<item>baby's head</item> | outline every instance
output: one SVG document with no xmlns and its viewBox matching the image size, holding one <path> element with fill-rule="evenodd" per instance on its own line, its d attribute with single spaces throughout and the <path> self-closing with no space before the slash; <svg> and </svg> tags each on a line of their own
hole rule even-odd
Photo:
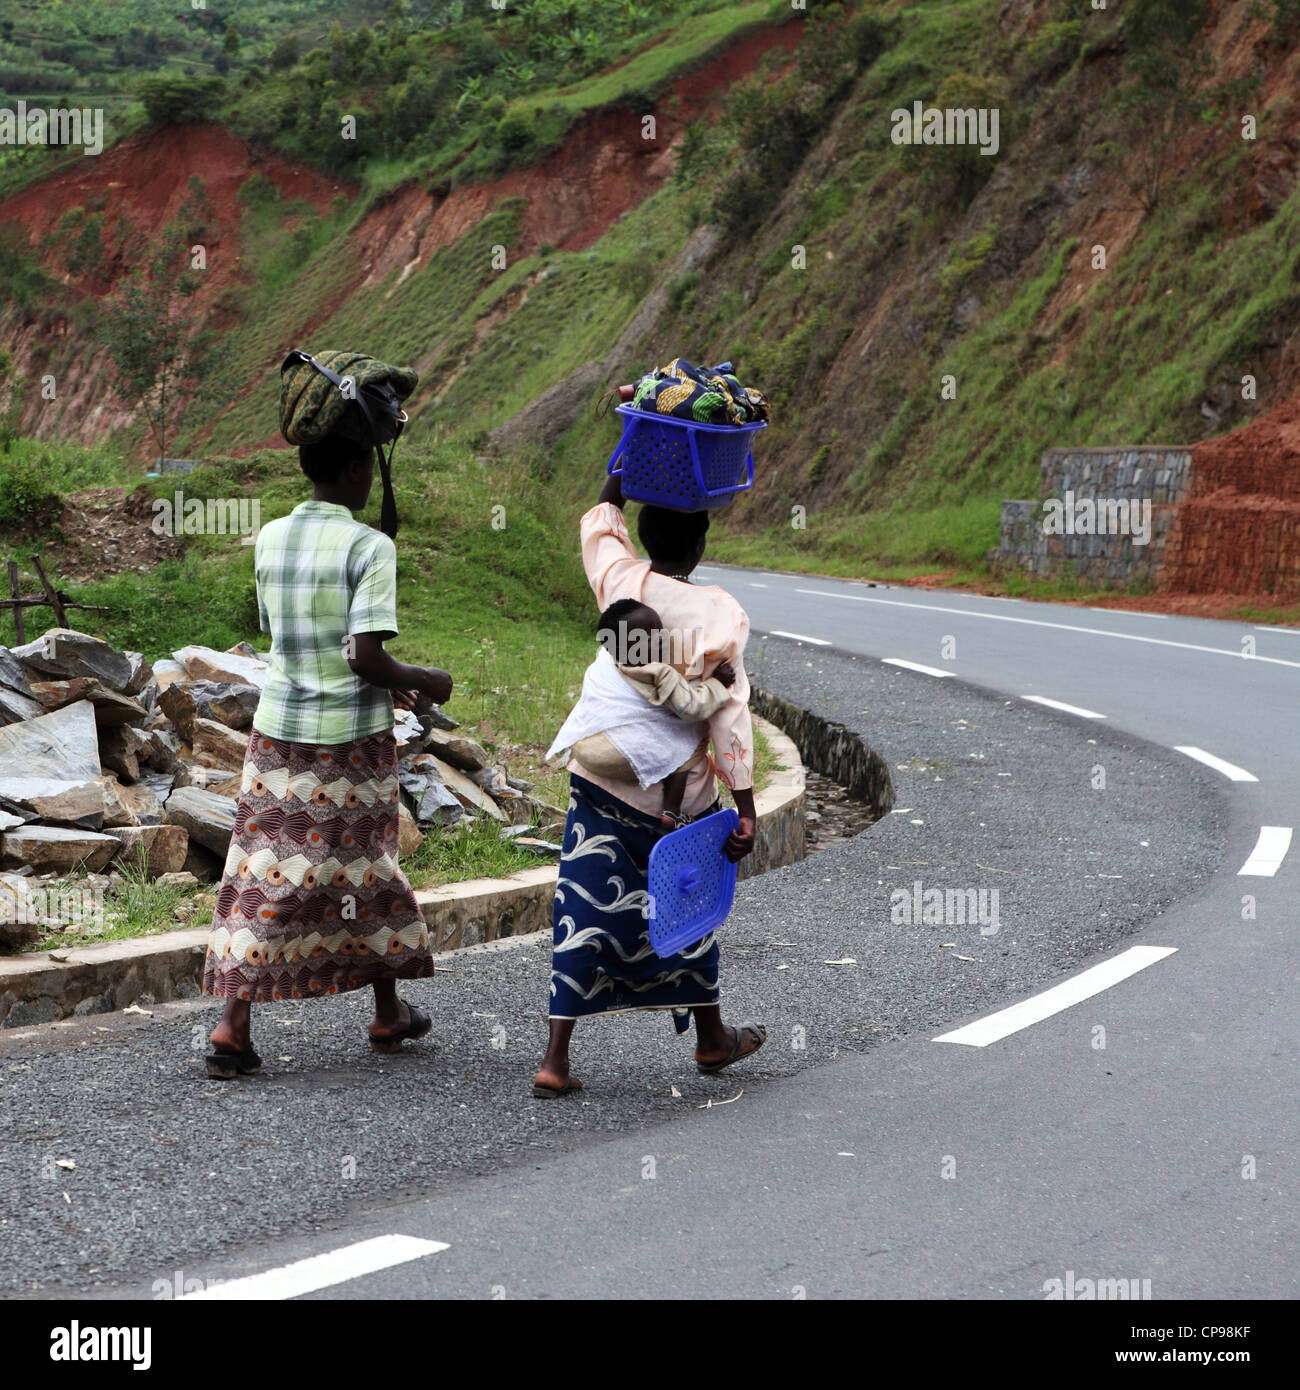
<svg viewBox="0 0 1300 1390">
<path fill-rule="evenodd" d="M 665 636 L 660 615 L 648 605 L 632 599 L 621 599 L 609 606 L 600 616 L 597 627 L 597 640 L 618 665 L 640 666 L 660 659 Z"/>
</svg>

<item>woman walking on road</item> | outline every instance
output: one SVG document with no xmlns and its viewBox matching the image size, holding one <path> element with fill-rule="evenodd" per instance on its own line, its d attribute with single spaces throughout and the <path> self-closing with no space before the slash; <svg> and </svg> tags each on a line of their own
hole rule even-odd
<svg viewBox="0 0 1300 1390">
<path fill-rule="evenodd" d="M 675 956 L 661 959 L 650 946 L 648 931 L 648 860 L 651 848 L 664 833 L 662 783 L 647 788 L 602 778 L 570 762 L 570 803 L 555 897 L 548 1049 L 534 1080 L 534 1096 L 548 1098 L 579 1090 L 583 1084 L 570 1073 L 569 1046 L 576 1019 L 596 1014 L 643 1009 L 673 1009 L 677 1032 L 685 1031 L 693 1014 L 696 1030 L 695 1060 L 701 1072 L 716 1072 L 757 1051 L 767 1036 L 761 1024 L 724 1025 L 719 1003 L 717 942 L 712 934 Z M 753 738 L 748 706 L 749 686 L 742 662 L 749 620 L 734 599 L 718 586 L 695 586 L 688 577 L 703 558 L 708 515 L 643 506 L 637 530 L 650 559 L 639 559 L 628 537 L 619 478 L 612 475 L 580 526 L 583 563 L 600 612 L 622 598 L 651 607 L 682 646 L 687 679 L 697 679 L 728 661 L 736 674 L 725 703 L 708 721 L 711 756 L 690 769 L 681 811 L 694 818 L 718 809 L 718 778 L 730 788 L 741 820 L 723 848 L 735 862 L 753 849 L 756 818 L 752 786 Z"/>
<path fill-rule="evenodd" d="M 453 681 L 445 671 L 401 664 L 383 649 L 384 641 L 396 635 L 396 515 L 386 461 L 377 444 L 396 437 L 405 418 L 399 404 L 415 385 L 414 375 L 352 354 L 325 355 L 350 376 L 341 378 L 305 355 L 286 361 L 280 420 L 287 439 L 300 441 L 299 464 L 314 486 L 312 498 L 260 530 L 255 561 L 261 627 L 271 633 L 270 674 L 253 720 L 235 823 L 205 960 L 203 993 L 225 998 L 225 1012 L 210 1037 L 207 1075 L 222 1080 L 261 1069 L 249 1032 L 252 1002 L 305 998 L 373 986 L 376 1010 L 368 1029 L 371 1047 L 387 1053 L 430 1031 L 429 1015 L 398 1000 L 395 981 L 434 975 L 428 930 L 409 884 L 397 864 L 398 796 L 394 706 L 411 709 L 417 692 L 440 704 L 450 696 Z M 384 535 L 353 518 L 370 495 L 376 454 L 384 476 Z M 367 379 L 395 389 L 357 406 Z M 397 409 L 386 431 L 381 417 L 385 403 Z"/>
</svg>

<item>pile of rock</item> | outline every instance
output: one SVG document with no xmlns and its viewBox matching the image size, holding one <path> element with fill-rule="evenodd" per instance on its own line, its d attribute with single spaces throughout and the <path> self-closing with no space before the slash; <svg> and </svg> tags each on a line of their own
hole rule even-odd
<svg viewBox="0 0 1300 1390">
<path fill-rule="evenodd" d="M 219 878 L 232 832 L 249 732 L 268 669 L 265 659 L 245 642 L 226 652 L 190 645 L 152 666 L 140 653 L 118 651 L 98 638 L 69 629 L 51 629 L 33 643 L 0 651 L 0 870 L 29 876 L 101 871 L 110 864 L 141 863 L 150 877 L 187 871 L 206 883 Z M 530 798 L 531 785 L 508 776 L 482 745 L 461 733 L 456 722 L 431 705 L 400 715 L 396 727 L 402 793 L 400 850 L 408 853 L 421 841 L 421 826 L 448 826 L 472 816 L 488 816 L 508 827 L 554 820 L 557 811 Z"/>
</svg>

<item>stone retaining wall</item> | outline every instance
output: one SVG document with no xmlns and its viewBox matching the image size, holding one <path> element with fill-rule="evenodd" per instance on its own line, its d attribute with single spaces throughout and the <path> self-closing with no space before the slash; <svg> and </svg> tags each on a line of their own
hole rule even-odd
<svg viewBox="0 0 1300 1390">
<path fill-rule="evenodd" d="M 1038 577 L 1073 577 L 1102 587 L 1154 583 L 1164 559 L 1166 540 L 1190 481 L 1192 451 L 1181 447 L 1153 446 L 1135 449 L 1105 448 L 1046 450 L 1041 459 L 1040 501 L 1014 499 L 1003 503 L 999 546 L 987 554 L 994 573 L 1019 572 Z M 1132 506 L 1150 505 L 1150 540 L 1143 545 L 1130 532 L 1112 530 L 1117 514 L 1110 512 L 1105 534 L 1051 534 L 1045 529 L 1053 511 L 1043 505 L 1050 500 L 1099 503 L 1103 516 L 1107 505 L 1119 504 L 1118 515 L 1122 518 Z"/>
<path fill-rule="evenodd" d="M 782 729 L 792 740 L 804 765 L 844 786 L 850 794 L 870 807 L 876 820 L 893 809 L 895 795 L 888 763 L 858 735 L 841 724 L 825 719 L 764 690 L 751 688 L 751 709 Z"/>
</svg>

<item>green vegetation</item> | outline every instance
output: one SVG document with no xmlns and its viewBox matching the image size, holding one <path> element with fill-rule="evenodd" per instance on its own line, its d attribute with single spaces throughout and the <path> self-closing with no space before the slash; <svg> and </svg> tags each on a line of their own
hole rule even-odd
<svg viewBox="0 0 1300 1390">
<path fill-rule="evenodd" d="M 525 869 L 543 867 L 546 861 L 502 838 L 497 822 L 486 818 L 462 821 L 455 829 L 427 835 L 414 853 L 402 859 L 402 866 L 413 886 L 418 889 L 474 878 L 501 878 Z"/>
<path fill-rule="evenodd" d="M 114 866 L 108 888 L 102 888 L 102 921 L 97 912 L 86 910 L 95 900 L 94 889 L 87 878 L 74 876 L 41 882 L 38 886 L 49 902 L 76 901 L 79 910 L 25 948 L 31 951 L 45 951 L 151 935 L 184 927 L 192 904 L 201 913 L 212 908 L 212 899 L 204 894 L 197 899 L 191 890 L 181 885 L 160 883 L 145 872 L 147 862 L 142 850 L 135 861 Z M 199 916 L 192 925 L 208 925 Z"/>
</svg>

